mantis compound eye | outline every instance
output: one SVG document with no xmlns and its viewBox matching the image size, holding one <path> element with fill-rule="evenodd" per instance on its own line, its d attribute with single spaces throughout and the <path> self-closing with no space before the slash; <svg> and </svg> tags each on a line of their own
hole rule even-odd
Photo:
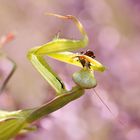
<svg viewBox="0 0 140 140">
<path fill-rule="evenodd" d="M 74 73 L 73 75 L 73 79 L 75 83 L 81 87 L 81 88 L 88 89 L 96 87 L 97 83 L 92 71 L 88 69 L 83 69 L 85 68 L 81 69 L 80 71 Z"/>
</svg>

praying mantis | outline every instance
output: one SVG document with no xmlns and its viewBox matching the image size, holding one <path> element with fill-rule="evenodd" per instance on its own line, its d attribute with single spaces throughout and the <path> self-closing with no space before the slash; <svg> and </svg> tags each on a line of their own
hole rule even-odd
<svg viewBox="0 0 140 140">
<path fill-rule="evenodd" d="M 76 53 L 68 52 L 74 50 L 75 50 L 86 47 L 88 43 L 88 37 L 84 28 L 80 21 L 75 17 L 70 15 L 63 16 L 61 15 L 53 14 L 49 14 L 49 15 L 57 17 L 61 19 L 74 21 L 73 22 L 77 27 L 82 35 L 82 37 L 80 40 L 76 40 L 62 39 L 58 37 L 47 43 L 41 46 L 30 49 L 27 55 L 28 58 L 37 70 L 43 77 L 53 88 L 56 92 L 56 97 L 49 102 L 44 104 L 41 106 L 29 109 L 26 109 L 15 111 L 10 112 L 1 110 L 0 113 L 0 139 L 3 140 L 7 140 L 13 137 L 18 134 L 21 130 L 29 130 L 30 126 L 31 123 L 61 108 L 70 102 L 79 98 L 85 93 L 85 89 L 90 89 L 96 87 L 97 83 L 94 74 L 94 70 L 103 72 L 106 68 L 100 63 L 94 59 L 94 54 L 92 51 L 88 51 L 80 53 Z M 48 64 L 43 57 L 44 55 L 48 55 L 47 56 L 57 60 L 77 66 L 81 67 L 80 71 L 78 71 L 74 73 L 72 78 L 75 83 L 75 85 L 71 90 L 67 90 L 64 83 L 63 82 L 57 74 L 52 69 Z"/>
</svg>

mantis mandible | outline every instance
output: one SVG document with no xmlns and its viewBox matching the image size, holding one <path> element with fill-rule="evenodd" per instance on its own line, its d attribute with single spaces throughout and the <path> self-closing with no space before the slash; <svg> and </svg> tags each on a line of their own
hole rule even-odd
<svg viewBox="0 0 140 140">
<path fill-rule="evenodd" d="M 68 52 L 72 50 L 77 50 L 77 49 L 86 47 L 88 43 L 88 37 L 85 31 L 83 26 L 78 19 L 71 15 L 63 16 L 55 14 L 48 14 L 65 20 L 70 20 L 74 22 L 77 27 L 82 35 L 82 38 L 79 40 L 72 40 L 66 39 L 56 38 L 50 42 L 45 44 L 41 46 L 30 49 L 27 55 L 28 59 L 30 60 L 33 65 L 38 71 L 48 82 L 53 88 L 56 92 L 56 97 L 49 102 L 41 106 L 34 108 L 21 110 L 10 112 L 4 111 L 0 111 L 0 139 L 8 140 L 10 138 L 16 135 L 19 131 L 23 129 L 27 129 L 28 126 L 29 128 L 29 124 L 39 119 L 44 116 L 49 114 L 59 109 L 67 104 L 72 101 L 75 100 L 85 94 L 85 89 L 87 89 L 94 88 L 97 84 L 96 80 L 94 76 L 94 70 L 101 71 L 101 72 L 105 70 L 105 67 L 100 63 L 94 59 L 94 55 L 92 51 L 88 51 L 84 53 L 76 53 Z M 51 68 L 44 59 L 43 56 L 45 55 L 51 57 L 60 61 L 75 65 L 81 67 L 81 70 L 73 74 L 73 80 L 76 85 L 70 90 L 66 90 L 65 85 L 59 77 Z"/>
</svg>

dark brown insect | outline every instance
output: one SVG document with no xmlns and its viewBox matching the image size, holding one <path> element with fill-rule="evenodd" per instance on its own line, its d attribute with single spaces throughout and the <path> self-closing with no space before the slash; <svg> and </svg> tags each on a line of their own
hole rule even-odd
<svg viewBox="0 0 140 140">
<path fill-rule="evenodd" d="M 95 56 L 93 52 L 94 51 L 87 50 L 86 52 L 82 52 L 80 53 L 88 56 L 92 58 L 95 58 Z"/>
<path fill-rule="evenodd" d="M 90 67 L 91 65 L 89 61 L 83 56 L 78 56 L 79 60 L 83 67 L 91 68 Z M 88 50 L 85 52 L 81 52 L 81 54 L 86 55 L 94 59 L 95 57 L 94 53 L 93 52 L 93 51 Z"/>
</svg>

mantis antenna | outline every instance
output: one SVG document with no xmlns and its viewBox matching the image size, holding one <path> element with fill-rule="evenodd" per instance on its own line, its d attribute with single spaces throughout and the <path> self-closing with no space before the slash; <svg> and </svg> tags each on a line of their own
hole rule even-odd
<svg viewBox="0 0 140 140">
<path fill-rule="evenodd" d="M 103 104 L 109 111 L 114 117 L 114 114 L 113 113 L 109 107 L 100 96 L 94 88 L 93 90 L 96 95 L 100 100 Z"/>
<path fill-rule="evenodd" d="M 93 90 L 94 92 L 99 99 L 102 103 L 108 110 L 112 115 L 115 119 L 115 115 L 109 107 L 100 96 L 94 88 Z M 121 125 L 125 126 L 125 124 L 122 120 L 118 119 L 117 120 Z"/>
</svg>

